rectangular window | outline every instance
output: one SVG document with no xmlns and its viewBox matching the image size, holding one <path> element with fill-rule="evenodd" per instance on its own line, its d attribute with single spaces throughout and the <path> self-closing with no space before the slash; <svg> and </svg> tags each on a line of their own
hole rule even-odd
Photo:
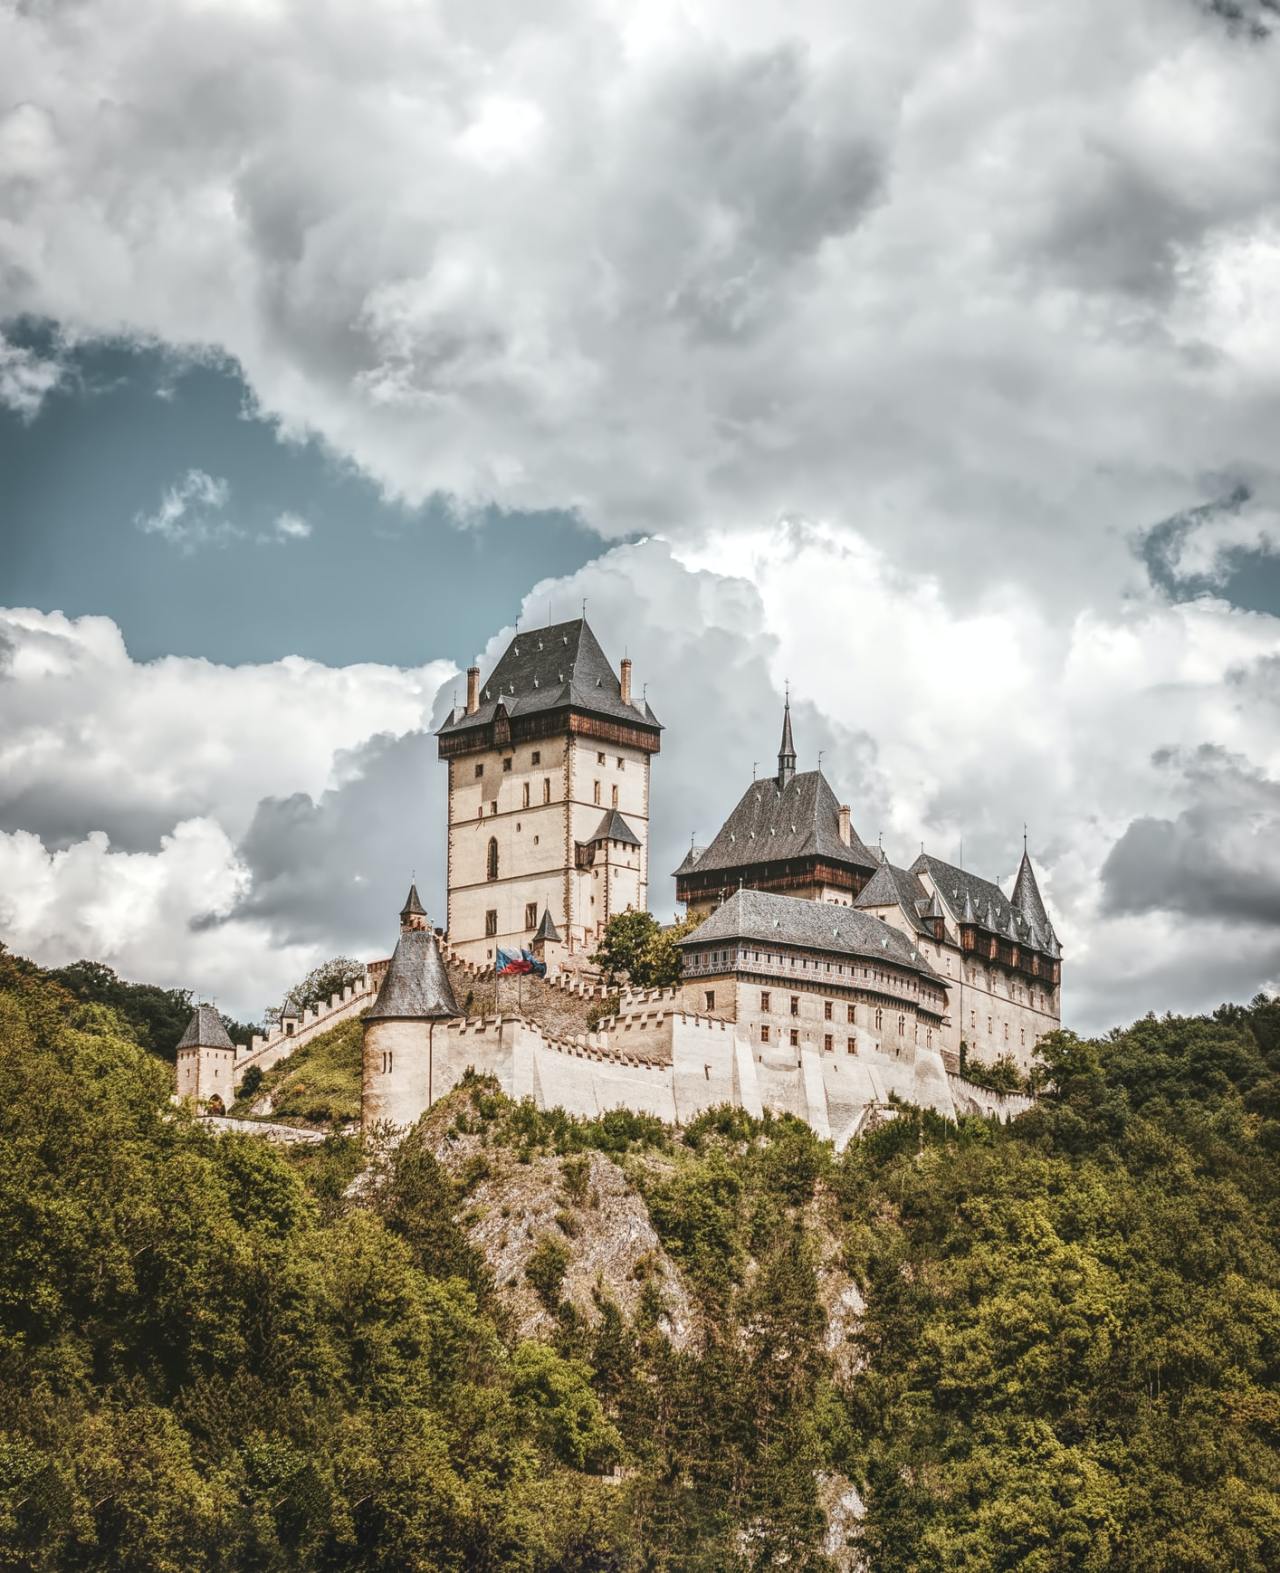
<svg viewBox="0 0 1280 1573">
<path fill-rule="evenodd" d="M 509 756 L 503 759 L 502 764 L 503 773 L 510 773 L 512 768 L 512 758 Z"/>
<path fill-rule="evenodd" d="M 849 1024 L 854 1024 L 856 1020 L 855 1011 L 855 1006 L 851 1004 L 847 1008 L 847 1020 Z"/>
<path fill-rule="evenodd" d="M 525 927 L 528 929 L 536 929 L 538 922 L 538 910 L 537 901 L 526 903 L 525 918 Z"/>
<path fill-rule="evenodd" d="M 971 1010 L 971 1029 L 976 1029 L 976 1010 Z"/>
<path fill-rule="evenodd" d="M 707 990 L 705 993 L 705 1000 L 706 1008 L 709 1012 L 715 1009 L 715 990 Z"/>
<path fill-rule="evenodd" d="M 497 800 L 492 800 L 490 804 L 490 814 L 496 816 L 498 811 L 498 805 Z"/>
<path fill-rule="evenodd" d="M 770 1040 L 770 1028 L 768 1024 L 763 1024 L 760 1029 L 760 1041 L 767 1044 Z"/>
<path fill-rule="evenodd" d="M 847 1040 L 847 1054 L 856 1054 L 856 1039 L 850 1036 Z"/>
<path fill-rule="evenodd" d="M 988 1024 L 987 1029 L 989 1036 L 993 1030 L 993 1026 L 992 1017 L 988 1015 Z"/>
<path fill-rule="evenodd" d="M 760 998 L 760 1009 L 767 1013 L 771 1008 L 771 997 L 769 991 L 762 991 Z"/>
<path fill-rule="evenodd" d="M 790 1043 L 792 1047 L 799 1047 L 799 1034 L 798 1029 L 790 1029 Z"/>
<path fill-rule="evenodd" d="M 1007 1043 L 1009 1036 L 1009 1026 L 1007 1022 L 1003 1024 L 1003 1038 Z"/>
<path fill-rule="evenodd" d="M 496 936 L 497 932 L 497 926 L 498 914 L 496 909 L 490 909 L 486 911 L 485 920 L 485 933 L 486 937 Z"/>
<path fill-rule="evenodd" d="M 598 805 L 601 803 L 601 784 L 598 780 L 593 783 L 593 791 L 594 803 Z"/>
<path fill-rule="evenodd" d="M 824 1019 L 828 1021 L 833 1020 L 833 1002 L 829 1000 L 824 1002 Z"/>
<path fill-rule="evenodd" d="M 833 1036 L 830 1034 L 824 1034 L 824 1051 L 829 1052 L 833 1051 Z"/>
<path fill-rule="evenodd" d="M 875 1012 L 875 1027 L 877 1032 L 883 1031 L 883 1012 L 882 1008 L 877 1008 Z"/>
<path fill-rule="evenodd" d="M 477 763 L 474 768 L 474 772 L 475 778 L 479 779 L 483 777 L 483 772 L 484 770 L 483 763 Z"/>
<path fill-rule="evenodd" d="M 526 808 L 530 807 L 530 800 L 531 786 L 529 782 L 525 781 L 522 786 L 522 806 Z"/>
<path fill-rule="evenodd" d="M 597 764 L 603 766 L 606 761 L 606 755 L 602 752 L 598 752 L 597 757 Z"/>
<path fill-rule="evenodd" d="M 539 766 L 541 762 L 541 756 L 540 751 L 534 750 L 531 755 L 531 766 Z"/>
<path fill-rule="evenodd" d="M 621 771 L 625 769 L 625 760 L 622 756 L 618 756 L 616 761 L 618 769 Z"/>
<path fill-rule="evenodd" d="M 793 1016 L 798 1016 L 800 1012 L 800 996 L 790 996 L 790 1014 Z"/>
<path fill-rule="evenodd" d="M 612 786 L 611 795 L 611 804 L 614 809 L 618 808 L 619 804 L 619 790 L 616 784 Z"/>
<path fill-rule="evenodd" d="M 543 785 L 543 804 L 550 803 L 551 799 L 551 780 L 548 778 L 544 778 Z"/>
</svg>

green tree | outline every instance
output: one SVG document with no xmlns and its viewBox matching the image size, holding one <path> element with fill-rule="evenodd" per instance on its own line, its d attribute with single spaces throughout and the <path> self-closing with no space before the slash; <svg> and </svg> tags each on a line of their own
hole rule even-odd
<svg viewBox="0 0 1280 1573">
<path fill-rule="evenodd" d="M 695 928 L 699 920 L 685 919 L 663 928 L 649 912 L 628 910 L 613 916 L 607 925 L 600 947 L 591 959 L 602 971 L 609 987 L 627 984 L 635 988 L 669 987 L 680 980 L 682 959 L 677 941 Z"/>
<path fill-rule="evenodd" d="M 366 970 L 365 964 L 352 958 L 339 956 L 329 960 L 309 972 L 305 978 L 288 990 L 279 1006 L 268 1007 L 264 1012 L 264 1019 L 271 1024 L 277 1023 L 288 1010 L 298 1014 L 313 1005 L 328 1001 L 331 996 L 364 977 Z"/>
</svg>

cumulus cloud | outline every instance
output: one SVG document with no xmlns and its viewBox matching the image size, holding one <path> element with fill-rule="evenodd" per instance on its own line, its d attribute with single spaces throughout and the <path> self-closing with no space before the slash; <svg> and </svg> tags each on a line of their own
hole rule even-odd
<svg viewBox="0 0 1280 1573">
<path fill-rule="evenodd" d="M 403 732 L 421 725 L 453 664 L 441 660 L 410 671 L 369 664 L 333 669 L 295 656 L 265 664 L 228 667 L 199 659 L 172 657 L 141 663 L 131 660 L 118 627 L 109 619 L 14 609 L 0 612 L 0 829 L 33 831 L 52 847 L 63 848 L 91 829 L 105 831 L 114 847 L 147 852 L 179 821 L 214 816 L 234 840 L 244 833 L 261 798 L 300 790 L 319 794 L 330 784 L 342 754 L 383 731 Z"/>
<path fill-rule="evenodd" d="M 851 525 L 904 562 L 930 562 L 953 604 L 1010 552 L 1047 599 L 1087 599 L 1088 586 L 1125 580 L 1133 529 L 1214 496 L 1207 477 L 1270 464 L 1280 387 L 1275 278 L 1280 122 L 1275 39 L 1196 3 L 1056 6 L 917 0 L 856 16 L 826 0 L 680 5 L 563 0 L 550 15 L 514 3 L 342 6 L 105 0 L 87 11 L 10 7 L 0 30 L 0 178 L 0 268 L 9 305 L 93 332 L 131 332 L 177 344 L 215 344 L 242 364 L 262 410 L 286 431 L 316 431 L 398 495 L 575 509 L 606 536 L 655 527 L 681 536 L 799 513 Z"/>
</svg>

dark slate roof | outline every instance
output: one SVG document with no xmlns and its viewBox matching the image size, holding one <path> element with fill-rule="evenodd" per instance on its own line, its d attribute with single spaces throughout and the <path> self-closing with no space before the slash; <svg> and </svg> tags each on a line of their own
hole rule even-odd
<svg viewBox="0 0 1280 1573">
<path fill-rule="evenodd" d="M 586 620 L 580 619 L 516 634 L 489 677 L 481 683 L 479 708 L 473 715 L 457 709 L 444 724 L 437 735 L 451 734 L 491 723 L 501 702 L 511 718 L 568 707 L 616 720 L 657 729 L 659 723 L 645 700 L 623 703 L 619 680 Z"/>
<path fill-rule="evenodd" d="M 784 709 L 783 729 L 779 753 L 779 777 L 789 772 L 794 774 L 796 759 L 796 752 L 793 739 L 788 696 Z"/>
<path fill-rule="evenodd" d="M 640 841 L 617 809 L 607 810 L 595 833 L 588 841 L 588 845 L 603 841 L 618 841 L 628 845 L 641 846 Z"/>
<path fill-rule="evenodd" d="M 420 901 L 415 882 L 411 884 L 410 890 L 400 914 L 401 917 L 410 916 L 426 916 L 426 912 Z"/>
<path fill-rule="evenodd" d="M 672 877 L 678 877 L 689 872 L 695 867 L 707 848 L 691 844 L 689 850 L 679 866 L 674 872 Z"/>
<path fill-rule="evenodd" d="M 1041 928 L 1007 899 L 998 885 L 923 852 L 912 865 L 912 873 L 928 872 L 944 903 L 956 921 L 976 922 L 981 929 L 1027 944 L 1033 944 L 1033 928 Z M 1060 955 L 1046 915 L 1044 926 L 1040 931 L 1043 951 L 1051 956 Z"/>
<path fill-rule="evenodd" d="M 1042 932 L 1048 928 L 1049 921 L 1027 851 L 1025 847 L 1011 896 L 1011 902 Z"/>
<path fill-rule="evenodd" d="M 176 1048 L 205 1047 L 231 1049 L 235 1048 L 216 1008 L 210 1004 L 198 1004 L 187 1027 Z"/>
<path fill-rule="evenodd" d="M 427 929 L 415 929 L 401 934 L 373 1006 L 365 1015 L 365 1021 L 385 1019 L 445 1019 L 460 1015 L 434 933 Z"/>
<path fill-rule="evenodd" d="M 560 938 L 555 924 L 551 917 L 549 908 L 544 908 L 543 914 L 534 937 L 534 942 L 559 942 Z"/>
<path fill-rule="evenodd" d="M 851 830 L 851 844 L 846 846 L 839 837 L 839 805 L 833 790 L 820 770 L 795 774 L 782 789 L 772 777 L 752 783 L 696 865 L 696 872 L 731 870 L 753 864 L 810 856 L 863 869 L 876 869 L 878 860 Z"/>
<path fill-rule="evenodd" d="M 936 979 L 937 974 L 908 937 L 879 919 L 851 907 L 753 890 L 741 889 L 728 899 L 696 929 L 677 942 L 682 949 L 722 941 L 746 940 L 789 944 L 826 954 L 840 954 L 887 961 Z"/>
<path fill-rule="evenodd" d="M 929 932 L 923 916 L 929 904 L 928 895 L 915 874 L 886 862 L 881 864 L 854 902 L 855 909 L 899 905 L 918 932 Z"/>
</svg>

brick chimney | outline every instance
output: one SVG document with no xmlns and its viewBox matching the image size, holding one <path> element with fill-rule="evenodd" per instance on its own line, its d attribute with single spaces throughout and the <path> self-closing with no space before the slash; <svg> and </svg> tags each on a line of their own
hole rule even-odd
<svg viewBox="0 0 1280 1573">
<path fill-rule="evenodd" d="M 851 845 L 851 815 L 850 806 L 842 803 L 839 807 L 839 838 L 845 846 Z"/>
<path fill-rule="evenodd" d="M 620 671 L 621 698 L 623 703 L 631 704 L 632 670 L 632 663 L 630 657 L 624 657 L 621 662 Z"/>
<path fill-rule="evenodd" d="M 467 670 L 467 691 L 466 714 L 473 714 L 479 709 L 479 666 L 470 666 Z"/>
</svg>

